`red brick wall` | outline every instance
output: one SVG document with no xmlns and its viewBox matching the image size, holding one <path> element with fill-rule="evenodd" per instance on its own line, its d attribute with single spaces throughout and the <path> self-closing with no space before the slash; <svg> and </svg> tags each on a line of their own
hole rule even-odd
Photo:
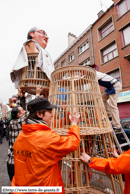
<svg viewBox="0 0 130 194">
<path fill-rule="evenodd" d="M 92 59 L 92 55 L 91 40 L 91 35 L 89 30 L 87 33 L 88 34 L 85 34 L 80 40 L 79 39 L 77 43 L 72 46 L 73 47 L 69 49 L 59 60 L 55 62 L 54 66 L 56 67 L 58 64 L 60 68 L 61 67 L 61 63 L 64 59 L 66 63 L 66 65 L 78 65 L 87 58 L 90 57 L 90 62 L 93 63 Z M 89 48 L 79 55 L 79 52 L 78 47 L 82 45 L 87 39 L 89 42 Z M 74 52 L 74 60 L 71 62 L 69 62 L 69 55 Z"/>
<path fill-rule="evenodd" d="M 127 48 L 122 49 L 123 46 L 121 38 L 121 34 L 119 30 L 121 28 L 127 23 L 129 22 L 130 14 L 130 12 L 127 12 L 123 17 L 119 18 L 118 17 L 117 12 L 117 8 L 114 6 L 112 6 L 110 10 L 105 13 L 107 14 L 104 15 L 94 24 L 92 32 L 93 36 L 94 47 L 95 63 L 99 65 L 99 70 L 102 72 L 108 72 L 114 70 L 114 69 L 119 67 L 121 71 L 121 75 L 122 79 L 123 89 L 122 91 L 130 90 L 130 78 L 129 80 L 130 72 L 130 63 L 128 60 L 124 59 L 124 56 L 130 54 L 130 46 L 125 47 Z M 118 52 L 118 57 L 115 58 L 101 65 L 101 60 L 100 49 L 102 48 L 109 43 L 113 41 L 114 40 L 116 40 Z M 101 40 L 99 42 L 98 37 L 98 29 L 105 21 L 111 17 L 111 16 L 113 17 L 114 27 L 114 31 Z"/>
<path fill-rule="evenodd" d="M 130 62 L 123 57 L 130 54 L 130 45 L 126 47 L 123 48 L 122 40 L 121 38 L 121 34 L 119 30 L 124 26 L 130 21 L 130 11 L 129 11 L 122 16 L 123 17 L 118 18 L 117 9 L 117 7 L 113 5 L 98 19 L 97 19 L 93 25 L 92 31 L 94 51 L 95 63 L 99 65 L 99 71 L 107 73 L 119 67 L 121 76 L 123 88 L 122 92 L 123 91 L 125 91 L 130 90 L 130 78 L 129 80 L 130 74 Z M 66 65 L 77 65 L 83 61 L 87 58 L 90 57 L 90 61 L 92 65 L 93 61 L 92 51 L 91 42 L 91 34 L 89 30 L 85 35 L 84 35 L 68 50 L 67 51 L 59 60 L 55 62 L 55 68 L 57 65 L 61 68 L 61 63 L 64 59 L 66 61 Z M 117 45 L 118 55 L 117 57 L 103 64 L 101 64 L 101 57 L 100 50 L 114 40 L 115 40 Z M 114 25 L 114 31 L 113 31 L 101 40 L 98 40 L 98 29 L 103 23 L 107 21 L 110 17 L 112 17 Z M 88 49 L 81 54 L 79 55 L 78 51 L 78 47 L 87 39 L 89 40 L 89 49 Z M 71 62 L 69 62 L 69 56 L 73 51 L 75 59 Z M 120 0 L 114 0 L 114 3 L 116 3 Z"/>
</svg>

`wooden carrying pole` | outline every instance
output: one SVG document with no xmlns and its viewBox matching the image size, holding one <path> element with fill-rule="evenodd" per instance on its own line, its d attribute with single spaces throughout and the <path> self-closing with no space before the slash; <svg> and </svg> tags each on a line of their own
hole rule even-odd
<svg viewBox="0 0 130 194">
<path fill-rule="evenodd" d="M 80 186 L 79 173 L 79 165 L 78 161 L 75 161 L 74 167 L 75 171 L 75 175 L 76 185 L 78 188 Z M 72 76 L 72 93 L 73 91 L 72 96 L 72 101 L 74 106 L 76 105 L 76 96 L 74 92 L 75 91 L 74 80 L 74 73 L 72 72 L 73 73 Z M 78 151 L 77 149 L 74 153 L 74 157 L 77 158 L 78 158 Z M 77 194 L 79 194 L 79 191 L 77 191 Z M 74 107 L 73 108 L 73 113 L 74 111 Z"/>
</svg>

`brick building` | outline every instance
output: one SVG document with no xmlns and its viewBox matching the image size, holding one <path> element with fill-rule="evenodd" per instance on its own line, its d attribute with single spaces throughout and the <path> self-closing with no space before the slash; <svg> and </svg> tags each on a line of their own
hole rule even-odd
<svg viewBox="0 0 130 194">
<path fill-rule="evenodd" d="M 86 65 L 92 63 L 93 63 L 93 54 L 92 37 L 92 27 L 91 25 L 85 29 L 80 35 L 80 36 L 76 38 L 76 36 L 70 33 L 68 35 L 68 48 L 56 59 L 54 63 L 55 69 L 68 65 Z"/>
<path fill-rule="evenodd" d="M 113 3 L 105 12 L 101 11 L 97 14 L 99 18 L 91 25 L 82 32 L 80 36 L 76 38 L 75 36 L 69 33 L 68 36 L 68 42 L 69 44 L 67 49 L 56 59 L 54 63 L 55 69 L 62 67 L 66 65 L 86 65 L 96 63 L 99 67 L 99 71 L 106 73 L 114 77 L 119 79 L 121 82 L 123 87 L 122 91 L 119 96 L 118 105 L 119 110 L 120 114 L 120 118 L 130 117 L 130 81 L 129 77 L 130 73 L 130 0 L 114 0 Z M 103 88 L 100 89 L 103 91 Z"/>
<path fill-rule="evenodd" d="M 99 65 L 99 70 L 119 79 L 121 81 L 123 88 L 121 93 L 120 94 L 118 102 L 118 106 L 120 114 L 120 118 L 126 117 L 130 117 L 130 81 L 129 77 L 130 73 L 130 0 L 114 0 L 114 3 L 105 13 L 101 12 L 98 14 L 98 18 L 93 24 L 93 28 L 92 28 L 94 52 L 95 63 Z"/>
</svg>

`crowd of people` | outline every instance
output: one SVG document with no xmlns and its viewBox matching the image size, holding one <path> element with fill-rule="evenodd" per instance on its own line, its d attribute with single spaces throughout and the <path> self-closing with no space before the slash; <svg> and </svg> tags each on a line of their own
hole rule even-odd
<svg viewBox="0 0 130 194">
<path fill-rule="evenodd" d="M 16 104 L 16 107 L 12 108 L 11 114 L 12 116 L 11 120 L 9 124 L 7 135 L 9 140 L 8 156 L 7 163 L 7 169 L 10 180 L 12 186 L 62 186 L 62 193 L 65 193 L 60 170 L 60 165 L 59 161 L 68 154 L 78 149 L 80 142 L 79 129 L 78 124 L 80 121 L 79 115 L 76 110 L 73 113 L 70 118 L 70 112 L 66 113 L 67 120 L 70 126 L 69 131 L 67 137 L 62 137 L 53 131 L 52 131 L 50 127 L 52 116 L 58 121 L 59 115 L 53 115 L 52 110 L 57 107 L 57 105 L 53 105 L 45 98 L 40 96 L 42 88 L 37 86 L 36 91 L 36 95 L 35 99 L 29 102 L 26 109 L 25 103 L 25 99 L 24 94 L 19 85 L 18 90 L 18 96 Z M 129 192 L 129 184 L 130 180 L 129 169 L 128 165 L 130 156 L 129 151 L 119 156 L 117 154 L 114 148 L 112 153 L 115 158 L 106 159 L 93 157 L 92 159 L 88 154 L 82 153 L 81 160 L 86 163 L 92 168 L 108 173 L 115 174 L 125 173 L 126 177 L 125 194 Z M 109 119 L 113 121 L 113 126 L 114 130 L 119 132 L 121 128 L 118 109 L 117 106 L 117 100 L 120 92 L 122 88 L 121 83 L 116 79 L 106 74 L 96 71 L 97 76 L 98 80 L 100 86 L 106 87 L 106 91 L 102 95 L 105 107 L 108 114 Z M 45 49 L 48 41 L 48 37 L 45 31 L 35 27 L 28 32 L 27 38 L 34 41 L 38 49 L 43 48 L 41 49 Z M 5 131 L 5 126 L 7 126 L 6 122 L 1 120 L 0 124 L 1 144 Z M 54 126 L 61 126 L 66 122 L 62 120 L 58 123 L 54 122 Z M 15 81 L 13 78 L 13 71 L 12 74 L 12 80 Z M 109 106 L 107 101 L 109 98 Z M 91 66 L 92 68 L 95 66 Z"/>
<path fill-rule="evenodd" d="M 57 107 L 57 105 L 53 105 L 45 98 L 40 96 L 41 88 L 39 87 L 36 88 L 36 98 L 28 103 L 26 111 L 20 106 L 21 102 L 20 98 L 23 99 L 23 93 L 19 86 L 18 91 L 18 106 L 14 107 L 11 112 L 12 118 L 10 122 L 9 129 L 9 144 L 7 166 L 8 173 L 12 186 L 22 186 L 26 185 L 35 186 L 35 185 L 40 186 L 48 185 L 49 186 L 62 186 L 62 191 L 64 194 L 64 188 L 61 176 L 60 170 L 60 166 L 59 161 L 65 156 L 70 153 L 74 151 L 78 148 L 80 142 L 79 133 L 79 128 L 77 125 L 79 121 L 79 116 L 75 110 L 70 119 L 71 125 L 67 137 L 62 137 L 50 129 L 51 119 L 53 116 L 52 109 Z M 38 164 L 35 166 L 36 162 Z M 22 171 L 19 170 L 22 168 Z"/>
<path fill-rule="evenodd" d="M 5 137 L 8 142 L 9 138 L 9 128 L 8 128 L 10 120 L 8 118 L 4 117 L 3 116 L 3 120 L 1 117 L 0 122 L 0 144 L 4 143 L 3 142 L 3 138 Z"/>
</svg>

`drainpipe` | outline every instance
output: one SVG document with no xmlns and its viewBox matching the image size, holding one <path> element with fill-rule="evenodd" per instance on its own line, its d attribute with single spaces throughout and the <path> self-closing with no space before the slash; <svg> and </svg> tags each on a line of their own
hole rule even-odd
<svg viewBox="0 0 130 194">
<path fill-rule="evenodd" d="M 93 40 L 92 31 L 92 27 L 91 25 L 90 31 L 91 37 L 91 41 L 92 53 L 93 65 L 95 62 L 94 51 Z"/>
</svg>

